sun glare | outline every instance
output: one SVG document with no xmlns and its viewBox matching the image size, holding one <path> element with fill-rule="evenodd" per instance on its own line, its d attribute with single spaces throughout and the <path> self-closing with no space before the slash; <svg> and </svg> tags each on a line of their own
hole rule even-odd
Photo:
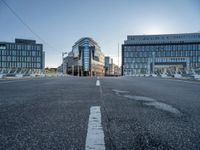
<svg viewBox="0 0 200 150">
<path fill-rule="evenodd" d="M 163 34 L 164 33 L 163 28 L 162 30 L 160 26 L 149 26 L 144 30 L 144 34 L 145 34 L 149 35 L 147 34 L 151 35 L 152 33 L 152 35 L 157 34 Z"/>
</svg>

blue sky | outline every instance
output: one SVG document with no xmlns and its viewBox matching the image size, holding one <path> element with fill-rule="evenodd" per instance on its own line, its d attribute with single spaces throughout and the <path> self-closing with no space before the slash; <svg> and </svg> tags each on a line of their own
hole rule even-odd
<svg viewBox="0 0 200 150">
<path fill-rule="evenodd" d="M 73 44 L 82 37 L 88 36 L 91 37 L 98 42 L 104 54 L 114 57 L 114 61 L 117 62 L 117 51 L 118 43 L 122 44 L 127 35 L 138 34 L 152 34 L 173 33 L 177 33 L 200 32 L 200 0 L 5 0 L 25 22 L 51 46 L 49 46 L 44 43 L 44 50 L 46 53 L 46 66 L 52 67 L 56 67 L 61 64 L 61 51 L 70 51 Z M 0 0 L 0 41 L 14 41 L 15 38 L 22 38 L 35 39 L 39 43 L 43 42 L 30 32 L 9 10 Z"/>
</svg>

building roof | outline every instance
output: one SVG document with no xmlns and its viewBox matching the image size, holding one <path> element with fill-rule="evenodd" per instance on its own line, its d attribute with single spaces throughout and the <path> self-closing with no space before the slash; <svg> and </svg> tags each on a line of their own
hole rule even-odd
<svg viewBox="0 0 200 150">
<path fill-rule="evenodd" d="M 80 39 L 76 42 L 75 43 L 73 46 L 73 48 L 77 46 L 82 46 L 86 41 L 90 42 L 88 43 L 92 45 L 90 46 L 95 46 L 99 48 L 100 48 L 100 47 L 97 42 L 92 39 L 93 38 L 88 37 L 84 37 Z"/>
<path fill-rule="evenodd" d="M 200 42 L 200 33 L 183 33 L 179 34 L 168 34 L 152 35 L 129 35 L 127 36 L 127 40 L 124 41 L 125 44 L 143 44 L 160 43 L 174 43 L 181 42 L 179 43 L 190 42 Z"/>
</svg>

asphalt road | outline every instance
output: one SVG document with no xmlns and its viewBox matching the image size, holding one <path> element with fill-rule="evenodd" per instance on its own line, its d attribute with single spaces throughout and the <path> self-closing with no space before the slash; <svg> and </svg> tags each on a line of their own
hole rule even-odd
<svg viewBox="0 0 200 150">
<path fill-rule="evenodd" d="M 95 142 L 102 142 L 101 146 L 108 150 L 113 149 L 120 150 L 124 150 L 128 149 L 133 150 L 174 150 L 200 150 L 200 82 L 176 80 L 156 78 L 132 77 L 115 77 L 117 78 L 102 77 L 98 78 L 94 77 L 60 77 L 58 78 L 51 78 L 12 80 L 8 81 L 0 80 L 0 150 L 13 150 L 44 150 L 48 149 L 63 150 L 82 150 L 87 149 L 86 145 L 91 145 L 96 141 L 87 139 L 99 139 Z"/>
</svg>

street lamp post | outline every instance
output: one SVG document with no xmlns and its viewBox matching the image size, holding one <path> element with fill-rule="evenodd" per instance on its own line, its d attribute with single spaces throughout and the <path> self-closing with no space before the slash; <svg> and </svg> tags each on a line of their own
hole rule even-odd
<svg viewBox="0 0 200 150">
<path fill-rule="evenodd" d="M 152 52 L 152 72 L 154 75 L 155 69 L 155 52 Z"/>
</svg>

